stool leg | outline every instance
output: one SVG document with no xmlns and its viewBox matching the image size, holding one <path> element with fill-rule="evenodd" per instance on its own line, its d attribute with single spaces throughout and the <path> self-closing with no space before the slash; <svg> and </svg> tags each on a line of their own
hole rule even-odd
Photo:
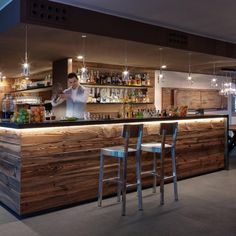
<svg viewBox="0 0 236 236">
<path fill-rule="evenodd" d="M 142 197 L 142 186 L 141 182 L 142 184 L 141 177 L 141 162 L 140 151 L 137 155 L 136 153 L 136 172 L 137 184 L 138 200 L 138 206 L 139 210 L 143 210 Z"/>
<path fill-rule="evenodd" d="M 160 204 L 163 205 L 164 205 L 164 153 L 162 152 L 161 151 L 160 156 L 161 169 L 160 178 L 160 196 L 161 194 L 160 199 Z"/>
<path fill-rule="evenodd" d="M 176 166 L 176 161 L 175 150 L 173 147 L 171 150 L 172 163 L 173 179 L 174 187 L 174 191 L 175 201 L 178 201 L 178 196 L 177 181 Z"/>
<path fill-rule="evenodd" d="M 126 156 L 124 159 L 123 157 L 123 161 L 122 176 L 122 215 L 125 216 L 126 214 L 126 196 L 127 180 L 127 161 Z"/>
<path fill-rule="evenodd" d="M 117 178 L 118 176 L 117 189 L 117 202 L 120 202 L 121 190 L 121 160 L 122 159 L 118 158 L 118 174 Z"/>
<path fill-rule="evenodd" d="M 157 177 L 157 167 L 156 158 L 156 154 L 154 151 L 153 156 L 154 154 L 153 159 L 153 193 L 156 193 Z"/>
<path fill-rule="evenodd" d="M 99 178 L 99 182 L 98 197 L 98 206 L 100 207 L 102 206 L 102 202 L 103 186 L 103 177 L 104 161 L 104 157 L 102 153 L 100 155 L 100 163 Z"/>
</svg>

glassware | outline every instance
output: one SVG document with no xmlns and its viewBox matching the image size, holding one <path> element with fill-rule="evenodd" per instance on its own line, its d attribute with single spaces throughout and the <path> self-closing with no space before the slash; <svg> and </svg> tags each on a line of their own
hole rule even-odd
<svg viewBox="0 0 236 236">
<path fill-rule="evenodd" d="M 14 100 L 11 94 L 5 94 L 5 95 L 2 101 L 2 120 L 5 121 L 10 121 L 11 116 L 13 116 L 14 112 L 15 104 Z"/>
</svg>

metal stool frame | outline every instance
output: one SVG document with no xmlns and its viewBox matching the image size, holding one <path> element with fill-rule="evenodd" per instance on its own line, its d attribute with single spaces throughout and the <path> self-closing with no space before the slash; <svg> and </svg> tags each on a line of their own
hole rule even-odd
<svg viewBox="0 0 236 236">
<path fill-rule="evenodd" d="M 102 206 L 103 186 L 103 182 L 112 181 L 117 181 L 117 200 L 120 201 L 120 197 L 122 192 L 122 215 L 126 215 L 126 195 L 127 187 L 136 185 L 138 194 L 138 206 L 139 210 L 143 210 L 142 201 L 142 196 L 141 173 L 141 148 L 143 129 L 143 124 L 133 125 L 128 125 L 128 124 L 123 127 L 122 137 L 124 138 L 124 146 L 118 146 L 114 147 L 102 148 L 100 154 L 100 167 L 99 176 L 98 199 L 98 206 L 100 207 Z M 118 158 L 118 173 L 117 177 L 107 179 L 103 179 L 104 171 L 104 156 L 106 156 Z M 127 158 L 131 155 L 135 155 L 136 159 L 136 178 L 137 180 L 135 184 L 127 184 Z M 130 148 L 129 145 L 130 138 L 137 138 L 136 148 Z"/>
<path fill-rule="evenodd" d="M 142 151 L 151 152 L 154 154 L 153 161 L 153 170 L 151 171 L 142 172 L 141 174 L 143 175 L 145 174 L 149 174 L 153 175 L 153 190 L 154 194 L 156 192 L 157 178 L 158 176 L 160 179 L 160 191 L 161 195 L 160 200 L 160 204 L 163 205 L 164 203 L 164 181 L 167 179 L 173 179 L 175 200 L 177 201 L 178 199 L 177 179 L 176 168 L 176 154 L 175 156 L 176 143 L 178 127 L 178 123 L 177 122 L 174 122 L 170 123 L 160 123 L 160 133 L 162 137 L 161 139 L 161 143 L 143 143 L 141 146 Z M 172 167 L 172 175 L 170 176 L 164 176 L 164 164 L 165 156 L 167 151 L 171 151 Z M 160 175 L 158 174 L 157 169 L 157 153 L 161 154 L 160 155 Z M 166 140 L 166 136 L 171 134 L 172 138 L 172 143 L 167 145 Z"/>
</svg>

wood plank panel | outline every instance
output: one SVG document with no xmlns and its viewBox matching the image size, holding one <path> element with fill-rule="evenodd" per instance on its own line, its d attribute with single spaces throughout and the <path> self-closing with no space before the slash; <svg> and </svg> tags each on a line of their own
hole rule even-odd
<svg viewBox="0 0 236 236">
<path fill-rule="evenodd" d="M 173 104 L 172 99 L 172 95 L 174 91 L 174 104 L 175 106 L 188 105 L 189 110 L 190 109 L 196 109 L 200 108 L 207 109 L 227 109 L 227 99 L 223 96 L 219 95 L 219 91 L 218 90 L 202 89 L 197 89 L 177 88 L 162 88 L 162 109 L 166 109 L 171 107 Z"/>
<path fill-rule="evenodd" d="M 1 127 L 0 132 L 0 201 L 6 205 L 11 209 L 20 215 L 20 204 L 21 182 L 21 163 L 20 150 L 21 152 L 20 145 L 20 137 L 19 132 L 13 130 L 3 129 Z"/>
<path fill-rule="evenodd" d="M 95 199 L 97 196 L 99 165 L 99 153 L 101 147 L 119 145 L 123 143 L 121 136 L 122 124 L 111 124 L 107 125 L 101 125 L 66 127 L 31 129 L 25 129 L 20 131 L 15 138 L 17 144 L 10 143 L 6 143 L 5 140 L 0 140 L 0 145 L 3 151 L 0 155 L 0 200 L 20 215 L 28 214 L 60 206 L 81 202 L 86 200 Z M 194 120 L 180 120 L 179 125 L 176 154 L 177 160 L 177 171 L 179 179 L 210 172 L 224 168 L 225 134 L 225 126 L 224 119 L 198 119 Z M 143 142 L 161 141 L 158 134 L 160 122 L 145 122 Z M 116 175 L 117 169 L 117 159 L 106 158 L 105 163 L 105 176 L 110 177 Z M 146 153 L 142 153 L 142 167 L 143 171 L 152 169 L 152 154 Z M 135 163 L 134 158 L 130 157 L 128 161 L 128 182 L 135 182 Z M 104 194 L 107 195 L 116 193 L 116 184 L 110 183 L 104 185 Z M 169 155 L 165 160 L 165 174 L 171 173 L 171 160 Z M 152 182 L 152 177 L 148 176 L 142 176 L 143 187 L 150 186 Z M 161 166 L 158 160 L 158 171 Z"/>
<path fill-rule="evenodd" d="M 120 137 L 122 125 L 99 125 L 101 126 L 72 127 L 72 128 L 48 130 L 39 130 L 39 132 L 30 132 L 22 133 L 22 189 L 21 208 L 22 214 L 26 214 L 37 211 L 49 208 L 96 198 L 97 194 L 99 165 L 99 152 L 102 147 L 122 144 L 122 140 Z M 198 121 L 188 121 L 180 123 L 177 144 L 177 170 L 179 174 L 179 178 L 183 178 L 224 168 L 224 121 Z M 159 122 L 155 123 L 145 124 L 143 142 L 156 141 L 161 139 L 157 135 L 159 127 Z M 106 168 L 105 175 L 109 177 L 116 174 L 117 161 L 108 158 L 105 164 Z M 151 169 L 152 159 L 149 154 L 143 154 L 142 166 L 143 170 Z M 128 180 L 132 183 L 135 179 L 135 163 L 132 157 L 129 161 L 129 175 Z M 105 195 L 115 193 L 115 184 L 106 184 L 104 191 Z M 146 175 L 143 179 L 143 186 L 151 186 L 152 178 Z M 169 156 L 165 161 L 166 173 L 171 172 L 171 162 Z"/>
<path fill-rule="evenodd" d="M 196 90 L 191 90 L 181 89 L 177 89 L 179 90 L 175 90 L 174 102 L 175 106 L 179 107 L 180 106 L 186 105 L 191 109 L 196 109 L 201 108 L 201 100 L 200 102 L 201 96 L 200 91 Z"/>
</svg>

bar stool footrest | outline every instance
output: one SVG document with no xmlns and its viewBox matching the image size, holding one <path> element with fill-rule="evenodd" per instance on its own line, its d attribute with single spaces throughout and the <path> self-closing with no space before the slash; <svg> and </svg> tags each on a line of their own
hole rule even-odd
<svg viewBox="0 0 236 236">
<path fill-rule="evenodd" d="M 142 172 L 141 175 L 148 175 L 146 174 L 154 175 L 158 177 L 160 177 L 160 175 L 155 173 L 156 172 L 150 171 L 144 171 L 146 172 Z"/>
<path fill-rule="evenodd" d="M 110 177 L 112 178 L 103 179 L 103 182 L 113 181 L 117 181 L 116 182 L 120 179 L 117 177 Z"/>
<path fill-rule="evenodd" d="M 165 180 L 174 178 L 174 176 L 165 176 L 164 179 Z"/>
</svg>

